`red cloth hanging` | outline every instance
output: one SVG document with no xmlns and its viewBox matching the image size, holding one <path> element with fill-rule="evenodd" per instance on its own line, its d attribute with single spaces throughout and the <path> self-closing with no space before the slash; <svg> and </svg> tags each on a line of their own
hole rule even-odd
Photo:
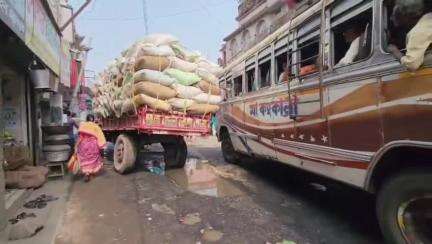
<svg viewBox="0 0 432 244">
<path fill-rule="evenodd" d="M 297 3 L 297 0 L 284 0 L 284 1 L 290 9 L 295 8 Z"/>
<path fill-rule="evenodd" d="M 71 88 L 75 88 L 78 82 L 78 64 L 77 60 L 73 59 L 71 61 L 71 68 L 70 66 L 71 72 L 71 78 L 70 76 L 71 84 Z"/>
</svg>

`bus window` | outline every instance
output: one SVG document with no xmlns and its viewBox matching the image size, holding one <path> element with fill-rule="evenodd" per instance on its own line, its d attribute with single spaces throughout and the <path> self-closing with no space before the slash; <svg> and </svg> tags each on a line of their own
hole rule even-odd
<svg viewBox="0 0 432 244">
<path fill-rule="evenodd" d="M 232 85 L 232 80 L 230 79 L 229 78 L 226 82 L 226 88 L 227 96 L 228 98 L 232 98 L 233 97 L 232 88 L 233 88 Z"/>
<path fill-rule="evenodd" d="M 312 39 L 299 44 L 300 54 L 300 73 L 299 71 L 300 76 L 303 76 L 313 74 L 318 72 L 318 68 L 319 46 L 319 37 L 314 37 Z"/>
<path fill-rule="evenodd" d="M 338 24 L 333 29 L 333 45 L 334 51 L 333 62 L 335 67 L 339 67 L 348 65 L 367 59 L 371 55 L 372 47 L 372 8 L 360 14 L 341 23 L 337 23 L 338 19 L 333 21 Z"/>
<path fill-rule="evenodd" d="M 271 61 L 269 58 L 269 60 L 259 64 L 258 68 L 259 74 L 259 79 L 260 88 L 270 87 L 271 85 Z"/>
<path fill-rule="evenodd" d="M 242 76 L 237 76 L 239 77 L 234 78 L 234 96 L 238 96 L 242 94 L 243 90 L 243 80 Z"/>
<path fill-rule="evenodd" d="M 291 61 L 288 58 L 288 54 L 287 52 L 283 52 L 275 57 L 275 61 L 276 65 L 275 69 L 277 79 L 277 83 L 286 83 L 288 80 L 290 78 L 285 76 L 285 71 L 290 68 L 288 67 L 291 66 L 287 63 Z"/>
<path fill-rule="evenodd" d="M 247 89 L 247 92 L 252 92 L 258 90 L 256 89 L 255 80 L 255 68 L 249 69 L 246 73 Z"/>
</svg>

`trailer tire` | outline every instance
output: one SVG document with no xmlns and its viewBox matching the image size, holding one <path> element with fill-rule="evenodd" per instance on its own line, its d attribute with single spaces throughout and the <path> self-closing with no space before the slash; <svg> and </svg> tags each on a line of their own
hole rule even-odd
<svg viewBox="0 0 432 244">
<path fill-rule="evenodd" d="M 397 175 L 386 181 L 379 191 L 377 201 L 377 213 L 380 226 L 383 234 L 387 242 L 396 244 L 413 243 L 431 243 L 432 239 L 432 235 L 429 230 L 432 219 L 432 173 L 431 168 L 411 170 Z"/>
<path fill-rule="evenodd" d="M 131 170 L 134 166 L 136 161 L 137 155 L 137 151 L 136 144 L 132 137 L 129 136 L 124 134 L 122 134 L 117 137 L 116 142 L 114 148 L 114 167 L 117 172 L 121 174 L 124 174 Z"/>
<path fill-rule="evenodd" d="M 186 162 L 187 157 L 188 153 L 187 149 L 187 145 L 183 138 L 184 137 L 180 137 L 175 141 L 177 142 L 166 143 L 162 143 L 162 145 L 164 149 L 164 157 L 167 167 L 172 168 L 183 168 Z"/>
</svg>

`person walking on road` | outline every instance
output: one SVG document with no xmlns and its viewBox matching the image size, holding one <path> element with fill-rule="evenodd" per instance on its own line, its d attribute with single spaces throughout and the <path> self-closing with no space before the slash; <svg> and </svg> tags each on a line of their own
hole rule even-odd
<svg viewBox="0 0 432 244">
<path fill-rule="evenodd" d="M 85 182 L 88 182 L 90 179 L 101 171 L 103 167 L 102 155 L 101 152 L 106 145 L 106 140 L 102 130 L 96 123 L 93 115 L 87 115 L 87 122 L 82 122 L 78 130 L 78 140 L 76 145 L 75 158 L 79 164 L 80 170 L 84 175 Z"/>
</svg>

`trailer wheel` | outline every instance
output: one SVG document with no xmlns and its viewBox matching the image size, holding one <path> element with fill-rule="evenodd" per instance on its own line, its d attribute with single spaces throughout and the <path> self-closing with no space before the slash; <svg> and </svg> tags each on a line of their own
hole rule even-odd
<svg viewBox="0 0 432 244">
<path fill-rule="evenodd" d="M 117 138 L 114 149 L 114 167 L 117 172 L 121 174 L 125 174 L 126 173 L 134 167 L 136 161 L 137 155 L 137 151 L 135 141 L 129 136 L 124 134 L 120 134 Z"/>
<path fill-rule="evenodd" d="M 422 169 L 412 170 L 398 175 L 389 179 L 379 191 L 377 202 L 377 214 L 382 232 L 388 243 L 400 244 L 409 243 L 432 243 L 432 233 L 431 229 L 432 223 L 432 172 L 430 168 L 428 169 Z"/>
<path fill-rule="evenodd" d="M 240 161 L 241 157 L 239 153 L 235 151 L 235 150 L 229 135 L 228 133 L 224 133 L 222 136 L 221 144 L 222 152 L 224 159 L 227 163 L 234 164 L 238 163 Z"/>
<path fill-rule="evenodd" d="M 164 149 L 164 156 L 166 165 L 170 168 L 183 168 L 186 162 L 188 152 L 187 149 L 187 145 L 183 138 L 179 137 L 175 142 L 166 143 L 162 143 L 162 145 Z"/>
</svg>

